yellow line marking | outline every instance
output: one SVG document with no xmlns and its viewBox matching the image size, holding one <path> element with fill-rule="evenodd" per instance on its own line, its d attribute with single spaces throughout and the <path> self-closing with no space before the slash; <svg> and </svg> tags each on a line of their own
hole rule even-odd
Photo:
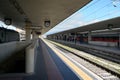
<svg viewBox="0 0 120 80">
<path fill-rule="evenodd" d="M 65 62 L 68 66 L 72 69 L 81 77 L 85 80 L 93 80 L 91 77 L 78 67 L 68 59 L 55 49 L 54 50 L 52 46 L 50 46 L 50 43 L 48 44 L 48 41 L 47 43 L 45 40 L 43 40 L 54 52 Z"/>
</svg>

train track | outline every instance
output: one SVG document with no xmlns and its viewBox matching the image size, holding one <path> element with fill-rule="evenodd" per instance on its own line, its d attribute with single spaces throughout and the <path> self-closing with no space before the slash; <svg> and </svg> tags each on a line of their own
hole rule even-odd
<svg viewBox="0 0 120 80">
<path fill-rule="evenodd" d="M 54 46 L 63 52 L 64 54 L 68 56 L 74 60 L 78 63 L 82 65 L 91 71 L 95 74 L 97 75 L 104 80 L 120 80 L 120 78 L 108 71 L 105 70 L 107 69 L 102 68 L 99 66 L 95 64 L 94 64 L 87 60 L 73 53 L 62 48 L 58 46 Z"/>
<path fill-rule="evenodd" d="M 96 56 L 101 57 L 101 58 L 106 59 L 110 61 L 115 62 L 120 64 L 120 56 L 119 58 L 120 54 L 112 53 L 113 52 L 102 51 L 98 49 L 91 48 L 87 47 L 81 47 L 82 48 L 80 50 L 84 51 Z"/>
<path fill-rule="evenodd" d="M 120 53 L 119 52 L 117 53 L 111 50 L 112 51 L 108 51 L 102 48 L 102 49 L 97 48 L 94 46 L 90 46 L 90 47 L 86 45 L 78 44 L 73 43 L 69 42 L 68 42 L 54 41 L 62 44 L 64 45 L 68 45 L 67 46 L 75 48 L 79 50 L 84 51 L 88 53 L 102 58 L 110 61 L 115 62 L 119 64 L 120 64 Z"/>
<path fill-rule="evenodd" d="M 71 50 L 72 48 L 69 48 L 71 49 L 62 46 L 58 44 L 51 41 L 50 42 L 55 45 L 60 49 L 62 49 L 62 52 L 63 50 L 66 54 L 69 53 L 70 55 L 73 55 L 77 57 L 72 59 L 79 59 L 77 61 L 81 64 L 85 66 L 87 67 L 88 68 L 89 67 L 90 70 L 93 70 L 91 71 L 103 78 L 103 80 L 120 80 L 120 76 L 119 78 L 120 74 L 120 71 L 119 73 L 120 67 L 119 63 L 117 66 L 116 64 L 118 63 L 114 63 L 112 62 L 111 64 L 111 60 L 110 63 L 108 59 L 106 62 L 106 59 L 104 63 L 104 60 L 100 59 L 101 60 L 96 60 L 96 56 L 94 59 L 94 57 L 90 58 L 89 56 L 86 57 L 87 56 L 77 54 L 76 50 L 75 52 L 74 50 L 75 49 Z M 115 64 L 116 66 L 113 65 Z M 85 65 L 90 65 L 88 66 Z M 113 67 L 110 66 L 112 65 Z M 88 50 L 87 52 L 89 52 Z M 87 54 L 89 55 L 89 53 Z M 69 56 L 71 57 L 73 56 Z M 90 51 L 91 53 L 91 50 Z"/>
</svg>

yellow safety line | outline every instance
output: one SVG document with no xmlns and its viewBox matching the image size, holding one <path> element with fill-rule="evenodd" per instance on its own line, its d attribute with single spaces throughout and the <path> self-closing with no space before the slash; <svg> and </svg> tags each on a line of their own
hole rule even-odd
<svg viewBox="0 0 120 80">
<path fill-rule="evenodd" d="M 55 49 L 52 49 L 54 48 L 49 45 L 48 46 L 62 59 L 71 69 L 72 69 L 81 77 L 85 80 L 93 80 L 91 77 L 78 67 L 68 59 Z M 45 40 L 44 42 L 47 44 L 48 44 Z"/>
</svg>

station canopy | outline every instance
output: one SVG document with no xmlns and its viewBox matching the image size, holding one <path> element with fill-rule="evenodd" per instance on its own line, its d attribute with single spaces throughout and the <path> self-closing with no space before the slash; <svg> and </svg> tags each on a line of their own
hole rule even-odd
<svg viewBox="0 0 120 80">
<path fill-rule="evenodd" d="M 31 26 L 32 24 L 31 28 L 36 30 L 42 32 L 42 34 L 46 32 L 52 28 L 65 19 L 81 8 L 83 7 L 91 1 L 92 0 L 0 0 L 0 20 L 4 21 L 5 18 L 11 18 L 12 20 L 12 25 L 17 27 L 21 29 L 25 29 L 25 21 L 28 21 L 32 23 Z M 45 24 L 45 20 L 46 21 L 50 23 L 50 26 L 45 27 L 44 22 Z"/>
<path fill-rule="evenodd" d="M 120 17 L 116 17 L 111 19 L 101 21 L 99 22 L 94 23 L 86 25 L 81 26 L 76 28 L 64 31 L 55 33 L 53 34 L 49 34 L 52 35 L 62 34 L 73 33 L 86 33 L 94 31 L 98 31 L 98 33 L 101 29 L 101 31 L 104 30 L 102 31 L 106 30 L 108 30 L 104 32 L 109 32 L 107 31 L 112 32 L 114 32 L 115 31 L 119 33 L 120 31 Z"/>
</svg>

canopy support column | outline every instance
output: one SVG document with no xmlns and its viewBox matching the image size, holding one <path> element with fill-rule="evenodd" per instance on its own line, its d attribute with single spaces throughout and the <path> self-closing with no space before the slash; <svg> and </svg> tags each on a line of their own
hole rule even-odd
<svg viewBox="0 0 120 80">
<path fill-rule="evenodd" d="M 27 21 L 25 27 L 26 37 L 26 41 L 30 41 L 31 39 L 31 28 L 30 30 L 31 26 L 31 23 Z"/>
</svg>

